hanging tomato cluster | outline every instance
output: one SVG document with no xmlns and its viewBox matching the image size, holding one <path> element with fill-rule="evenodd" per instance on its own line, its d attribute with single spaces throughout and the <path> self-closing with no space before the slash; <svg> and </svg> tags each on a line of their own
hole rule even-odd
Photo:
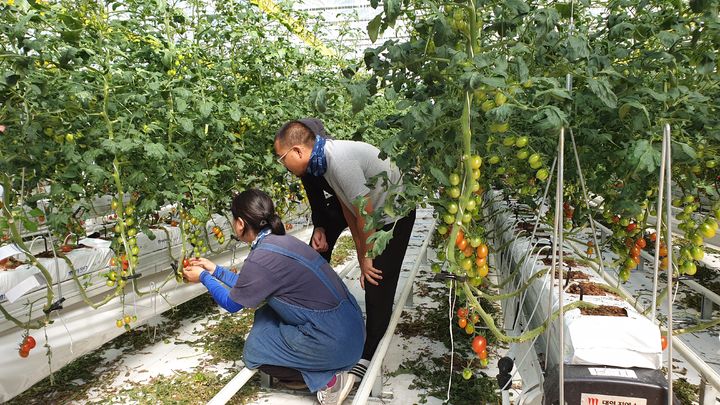
<svg viewBox="0 0 720 405">
<path fill-rule="evenodd" d="M 26 333 L 23 337 L 22 342 L 19 349 L 19 356 L 22 358 L 26 358 L 29 356 L 30 350 L 36 347 L 36 342 L 33 337 Z"/>
</svg>

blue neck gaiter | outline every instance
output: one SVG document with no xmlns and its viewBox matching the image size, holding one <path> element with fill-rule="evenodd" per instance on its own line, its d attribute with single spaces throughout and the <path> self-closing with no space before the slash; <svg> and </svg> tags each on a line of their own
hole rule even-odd
<svg viewBox="0 0 720 405">
<path fill-rule="evenodd" d="M 308 173 L 314 176 L 323 176 L 327 169 L 327 162 L 325 154 L 325 148 L 326 138 L 316 135 L 316 141 L 313 148 L 310 158 L 309 164 L 307 170 Z"/>
</svg>

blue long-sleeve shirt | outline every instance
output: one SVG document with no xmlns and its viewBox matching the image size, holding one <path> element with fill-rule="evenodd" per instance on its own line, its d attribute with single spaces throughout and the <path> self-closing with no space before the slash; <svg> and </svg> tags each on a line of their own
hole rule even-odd
<svg viewBox="0 0 720 405">
<path fill-rule="evenodd" d="M 234 313 L 242 309 L 244 307 L 230 298 L 229 291 L 223 284 L 227 285 L 229 287 L 235 286 L 238 275 L 221 266 L 217 266 L 213 274 L 211 274 L 207 271 L 203 271 L 200 275 L 200 280 L 205 287 L 206 287 L 217 304 L 229 312 Z"/>
</svg>

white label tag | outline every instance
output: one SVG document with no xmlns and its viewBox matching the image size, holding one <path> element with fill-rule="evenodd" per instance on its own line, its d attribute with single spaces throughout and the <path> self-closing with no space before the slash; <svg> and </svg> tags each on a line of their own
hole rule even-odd
<svg viewBox="0 0 720 405">
<path fill-rule="evenodd" d="M 580 405 L 647 405 L 647 400 L 643 398 L 604 395 L 581 393 L 581 401 Z"/>
<path fill-rule="evenodd" d="M 10 244 L 0 247 L 0 260 L 15 255 L 19 253 L 23 253 L 21 249 L 15 244 Z"/>
<path fill-rule="evenodd" d="M 637 376 L 634 370 L 613 368 L 588 368 L 589 372 L 594 376 L 603 376 L 620 377 L 637 379 Z"/>
<path fill-rule="evenodd" d="M 41 274 L 34 274 L 13 287 L 5 293 L 5 297 L 7 298 L 8 302 L 13 303 L 19 298 L 28 292 L 44 285 L 46 285 L 46 281 Z"/>
</svg>

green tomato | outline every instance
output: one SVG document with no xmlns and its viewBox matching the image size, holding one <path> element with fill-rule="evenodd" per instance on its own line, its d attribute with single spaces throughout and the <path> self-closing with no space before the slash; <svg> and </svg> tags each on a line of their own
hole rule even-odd
<svg viewBox="0 0 720 405">
<path fill-rule="evenodd" d="M 536 153 L 534 153 L 528 157 L 528 162 L 531 166 L 533 163 L 540 162 L 541 158 L 540 154 Z"/>
<path fill-rule="evenodd" d="M 495 108 L 495 104 L 494 101 L 490 100 L 486 100 L 481 104 L 481 108 L 483 112 L 487 112 Z"/>
<path fill-rule="evenodd" d="M 476 248 L 482 244 L 482 239 L 479 237 L 474 237 L 470 239 L 470 245 L 474 248 Z"/>
<path fill-rule="evenodd" d="M 507 96 L 506 96 L 501 92 L 498 91 L 495 95 L 494 100 L 495 103 L 497 107 L 504 105 L 507 100 Z"/>
<path fill-rule="evenodd" d="M 541 161 L 539 161 L 537 162 L 531 163 L 530 166 L 531 168 L 536 170 L 543 166 Z"/>
<path fill-rule="evenodd" d="M 546 180 L 549 176 L 549 172 L 548 170 L 543 168 L 543 169 L 538 170 L 536 173 L 536 178 L 542 181 Z"/>
<path fill-rule="evenodd" d="M 462 216 L 462 223 L 466 224 L 470 223 L 472 219 L 472 215 L 471 214 L 466 212 Z"/>
<path fill-rule="evenodd" d="M 453 215 L 449 214 L 445 214 L 443 217 L 443 222 L 444 222 L 448 225 L 454 224 L 455 218 Z"/>
<path fill-rule="evenodd" d="M 444 225 L 440 225 L 437 229 L 439 234 L 441 235 L 445 235 L 449 231 L 448 227 Z"/>
<path fill-rule="evenodd" d="M 515 143 L 515 145 L 516 147 L 521 148 L 525 147 L 528 143 L 528 137 L 526 136 L 520 136 L 522 137 L 518 137 Z"/>
<path fill-rule="evenodd" d="M 503 145 L 506 146 L 512 146 L 515 144 L 516 138 L 513 136 L 508 136 L 503 139 Z"/>
<path fill-rule="evenodd" d="M 526 149 L 522 149 L 517 152 L 516 157 L 520 160 L 524 160 L 528 158 L 529 153 Z"/>
<path fill-rule="evenodd" d="M 463 379 L 468 380 L 472 377 L 473 373 L 472 372 L 469 368 L 465 368 L 462 373 Z"/>
<path fill-rule="evenodd" d="M 699 227 L 698 230 L 703 237 L 707 239 L 714 237 L 716 233 L 715 229 L 713 229 L 707 222 L 703 222 Z"/>
<path fill-rule="evenodd" d="M 453 202 L 452 202 L 448 204 L 447 209 L 450 214 L 456 214 L 458 211 L 458 207 L 457 203 Z"/>
<path fill-rule="evenodd" d="M 691 255 L 694 260 L 702 260 L 704 256 L 704 250 L 699 246 L 692 246 L 694 247 L 690 248 Z"/>
<path fill-rule="evenodd" d="M 474 155 L 470 157 L 470 163 L 471 169 L 475 170 L 480 168 L 482 164 L 482 159 L 481 157 L 477 155 Z"/>
<path fill-rule="evenodd" d="M 451 173 L 448 178 L 450 183 L 453 186 L 457 186 L 459 183 L 460 185 L 460 176 L 456 173 Z"/>
<path fill-rule="evenodd" d="M 459 188 L 457 187 L 452 187 L 449 191 L 449 195 L 451 198 L 455 198 L 455 199 L 459 197 L 461 193 Z"/>
<path fill-rule="evenodd" d="M 500 162 L 500 160 L 499 156 L 495 155 L 494 155 L 490 157 L 488 161 L 491 164 L 496 164 Z"/>
<path fill-rule="evenodd" d="M 471 199 L 467 201 L 465 208 L 470 211 L 474 211 L 476 207 L 476 203 L 474 199 Z"/>
<path fill-rule="evenodd" d="M 440 264 L 437 263 L 433 263 L 431 267 L 432 272 L 435 273 L 439 273 L 441 272 L 441 268 Z"/>
</svg>

